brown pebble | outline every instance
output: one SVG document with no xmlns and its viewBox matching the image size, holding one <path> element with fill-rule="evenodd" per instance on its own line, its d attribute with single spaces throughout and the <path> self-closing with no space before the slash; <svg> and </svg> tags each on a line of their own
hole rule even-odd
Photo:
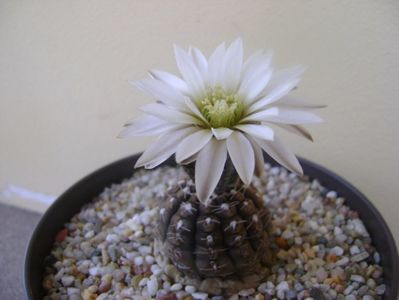
<svg viewBox="0 0 399 300">
<path fill-rule="evenodd" d="M 279 248 L 281 248 L 286 250 L 290 247 L 289 246 L 287 242 L 284 238 L 280 237 L 276 237 L 275 241 Z"/>
<path fill-rule="evenodd" d="M 56 234 L 55 241 L 58 243 L 62 243 L 60 242 L 64 241 L 68 234 L 68 229 L 65 228 L 61 230 Z"/>
<path fill-rule="evenodd" d="M 304 251 L 308 258 L 315 258 L 315 253 L 313 249 L 311 248 L 309 248 Z"/>
<path fill-rule="evenodd" d="M 49 290 L 53 287 L 52 280 L 53 279 L 49 276 L 46 276 L 43 281 L 42 285 L 44 289 Z"/>
<path fill-rule="evenodd" d="M 146 277 L 150 276 L 152 274 L 151 270 L 151 266 L 147 265 L 134 265 L 132 266 L 134 274 L 139 275 L 144 275 Z"/>
<path fill-rule="evenodd" d="M 111 286 L 112 286 L 112 282 L 108 280 L 102 280 L 98 288 L 98 292 L 100 293 L 104 293 L 110 290 Z"/>
<path fill-rule="evenodd" d="M 169 294 L 159 297 L 155 298 L 158 300 L 177 300 L 176 294 L 174 293 L 169 293 Z"/>
<path fill-rule="evenodd" d="M 104 248 L 103 247 L 101 251 L 102 261 L 103 265 L 107 265 L 109 261 L 109 256 L 106 249 Z"/>
<path fill-rule="evenodd" d="M 344 289 L 344 286 L 343 286 L 339 284 L 337 284 L 335 288 L 336 292 L 339 293 L 343 293 Z"/>
<path fill-rule="evenodd" d="M 330 285 L 337 284 L 341 284 L 342 282 L 342 280 L 338 277 L 337 276 L 333 276 L 333 277 L 328 278 L 324 280 L 324 284 Z"/>
<path fill-rule="evenodd" d="M 94 293 L 93 294 L 90 290 L 90 288 L 86 289 L 81 293 L 81 295 L 82 299 L 85 300 L 94 300 L 96 299 L 98 295 Z"/>
</svg>

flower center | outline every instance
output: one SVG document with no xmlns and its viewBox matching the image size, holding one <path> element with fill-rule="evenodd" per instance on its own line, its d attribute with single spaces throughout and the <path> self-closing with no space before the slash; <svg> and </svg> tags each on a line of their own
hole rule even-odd
<svg viewBox="0 0 399 300">
<path fill-rule="evenodd" d="M 224 89 L 220 87 L 215 87 L 217 88 L 210 89 L 207 95 L 203 100 L 199 101 L 199 108 L 204 117 L 206 118 L 212 128 L 227 127 L 225 128 L 231 127 L 235 125 L 240 121 L 244 114 L 245 107 L 241 100 L 235 94 L 231 93 L 227 93 Z"/>
</svg>

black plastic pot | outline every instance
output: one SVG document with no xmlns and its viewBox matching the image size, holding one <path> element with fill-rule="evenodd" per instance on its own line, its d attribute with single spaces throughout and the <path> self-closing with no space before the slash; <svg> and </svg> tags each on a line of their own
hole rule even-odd
<svg viewBox="0 0 399 300">
<path fill-rule="evenodd" d="M 24 282 L 27 299 L 33 300 L 42 299 L 44 294 L 42 286 L 44 259 L 50 252 L 53 244 L 55 235 L 74 214 L 78 213 L 83 205 L 89 202 L 105 188 L 113 183 L 117 183 L 131 176 L 134 171 L 133 166 L 139 156 L 138 154 L 120 160 L 106 166 L 90 174 L 78 182 L 61 195 L 45 213 L 36 227 L 31 238 L 26 252 L 24 272 Z M 399 261 L 397 249 L 391 233 L 384 220 L 380 214 L 367 198 L 345 180 L 325 168 L 304 159 L 300 159 L 305 174 L 312 178 L 316 178 L 325 186 L 336 191 L 341 196 L 345 197 L 348 205 L 359 213 L 373 240 L 375 246 L 381 256 L 381 260 L 384 270 L 384 278 L 387 289 L 384 299 L 396 300 L 398 295 L 399 277 Z M 275 165 L 275 162 L 270 158 L 266 156 L 266 160 Z M 176 165 L 171 158 L 166 164 Z"/>
</svg>

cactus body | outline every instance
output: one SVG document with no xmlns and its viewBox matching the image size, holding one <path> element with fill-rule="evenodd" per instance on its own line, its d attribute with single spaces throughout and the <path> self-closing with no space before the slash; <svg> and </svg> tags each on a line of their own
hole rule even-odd
<svg viewBox="0 0 399 300">
<path fill-rule="evenodd" d="M 270 263 L 271 255 L 269 247 L 270 215 L 261 198 L 253 187 L 244 187 L 240 181 L 229 191 L 220 192 L 212 198 L 207 205 L 199 202 L 195 194 L 195 187 L 191 180 L 181 182 L 168 190 L 167 196 L 161 204 L 157 237 L 161 254 L 170 260 L 179 271 L 198 282 L 212 278 L 229 283 L 226 287 L 230 292 L 242 287 L 248 288 L 259 281 Z M 211 292 L 203 287 L 206 292 Z M 244 284 L 234 284 L 240 282 Z"/>
</svg>

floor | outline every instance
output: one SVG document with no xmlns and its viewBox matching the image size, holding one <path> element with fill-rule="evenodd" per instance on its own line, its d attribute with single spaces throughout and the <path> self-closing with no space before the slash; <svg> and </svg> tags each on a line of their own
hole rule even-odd
<svg viewBox="0 0 399 300">
<path fill-rule="evenodd" d="M 11 206 L 0 204 L 0 264 L 1 268 L 0 283 L 0 299 L 9 300 L 13 300 L 24 299 L 23 284 L 23 270 L 25 250 L 31 234 L 40 217 L 39 213 L 34 212 Z"/>
</svg>

